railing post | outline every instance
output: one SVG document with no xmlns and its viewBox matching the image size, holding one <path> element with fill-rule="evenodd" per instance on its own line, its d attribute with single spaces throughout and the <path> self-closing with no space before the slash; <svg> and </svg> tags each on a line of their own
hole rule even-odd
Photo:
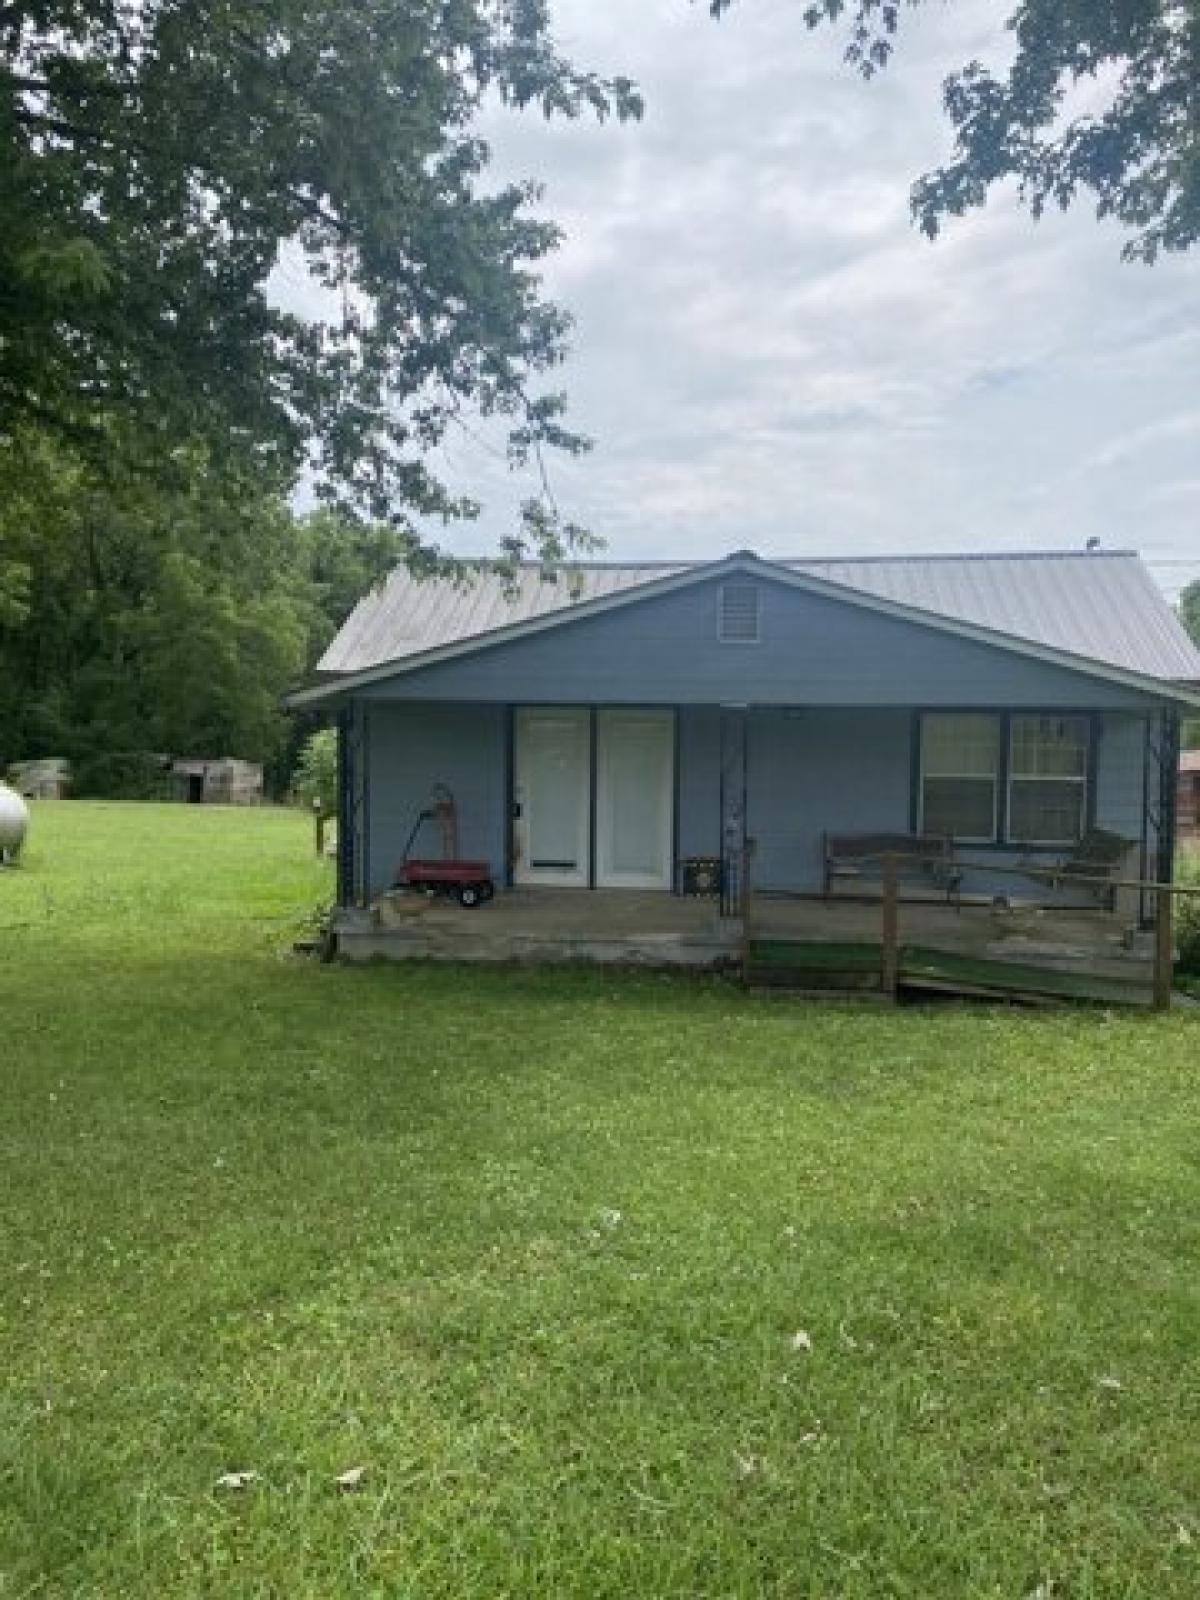
<svg viewBox="0 0 1200 1600">
<path fill-rule="evenodd" d="M 751 905 L 751 880 L 750 867 L 754 844 L 748 839 L 744 841 L 741 853 L 741 886 L 742 948 L 742 963 L 743 981 L 749 982 L 752 959 Z"/>
<path fill-rule="evenodd" d="M 1159 885 L 1156 892 L 1154 981 L 1154 1009 L 1162 1011 L 1170 1010 L 1172 1001 L 1174 956 L 1174 932 L 1173 923 L 1174 897 L 1169 887 Z"/>
<path fill-rule="evenodd" d="M 882 857 L 882 929 L 881 984 L 884 995 L 893 1001 L 897 999 L 899 982 L 898 915 L 898 881 L 897 858 L 889 852 Z"/>
</svg>

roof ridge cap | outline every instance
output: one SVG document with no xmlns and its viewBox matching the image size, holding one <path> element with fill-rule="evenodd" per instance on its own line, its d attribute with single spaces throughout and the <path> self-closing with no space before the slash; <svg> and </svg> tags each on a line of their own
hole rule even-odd
<svg viewBox="0 0 1200 1600">
<path fill-rule="evenodd" d="M 522 560 L 515 565 L 523 573 L 557 569 L 651 571 L 698 569 L 726 564 L 735 560 L 754 560 L 763 565 L 791 566 L 923 562 L 1046 561 L 1055 560 L 1142 559 L 1139 551 L 1128 546 L 1088 550 L 1075 548 L 1023 550 L 884 552 L 776 556 L 743 551 L 708 557 L 664 557 L 648 559 L 575 560 L 567 556 L 552 566 L 536 560 Z M 502 565 L 502 558 L 496 556 L 464 555 L 458 558 L 466 566 Z M 391 571 L 402 572 L 410 570 L 401 561 Z M 433 580 L 441 575 L 428 574 Z"/>
</svg>

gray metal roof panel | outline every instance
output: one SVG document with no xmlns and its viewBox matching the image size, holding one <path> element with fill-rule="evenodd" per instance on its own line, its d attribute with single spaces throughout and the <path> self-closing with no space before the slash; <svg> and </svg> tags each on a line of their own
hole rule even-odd
<svg viewBox="0 0 1200 1600">
<path fill-rule="evenodd" d="M 1200 654 L 1137 555 L 1130 552 L 1050 552 L 1004 554 L 792 559 L 769 563 L 872 597 L 1165 681 L 1200 682 Z M 362 599 L 318 665 L 323 675 L 356 672 L 444 646 L 483 638 L 490 633 L 682 573 L 699 570 L 710 563 L 589 563 L 565 570 L 550 582 L 537 567 L 522 567 L 511 582 L 494 573 L 479 573 L 460 581 L 415 578 L 402 568 Z"/>
</svg>

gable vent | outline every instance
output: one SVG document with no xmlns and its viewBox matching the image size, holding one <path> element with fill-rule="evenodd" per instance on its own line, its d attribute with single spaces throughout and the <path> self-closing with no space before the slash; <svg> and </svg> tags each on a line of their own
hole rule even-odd
<svg viewBox="0 0 1200 1600">
<path fill-rule="evenodd" d="M 760 638 L 760 587 L 753 582 L 729 582 L 720 587 L 718 619 L 718 638 L 720 643 L 758 643 Z"/>
</svg>

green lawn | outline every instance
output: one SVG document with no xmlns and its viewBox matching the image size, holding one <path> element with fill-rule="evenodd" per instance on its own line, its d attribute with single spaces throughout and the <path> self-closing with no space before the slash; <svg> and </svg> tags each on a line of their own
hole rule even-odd
<svg viewBox="0 0 1200 1600">
<path fill-rule="evenodd" d="M 304 817 L 73 803 L 38 808 L 27 864 L 0 877 L 0 1309 L 0 1597 L 543 1597 L 1195 1597 L 1200 1587 L 1200 1029 L 1190 1017 L 819 1006 L 700 980 L 601 973 L 322 967 L 288 953 L 299 918 L 330 889 Z M 235 1469 L 259 1474 L 242 1492 L 215 1487 Z M 333 1482 L 352 1467 L 367 1469 L 357 1493 Z"/>
</svg>

